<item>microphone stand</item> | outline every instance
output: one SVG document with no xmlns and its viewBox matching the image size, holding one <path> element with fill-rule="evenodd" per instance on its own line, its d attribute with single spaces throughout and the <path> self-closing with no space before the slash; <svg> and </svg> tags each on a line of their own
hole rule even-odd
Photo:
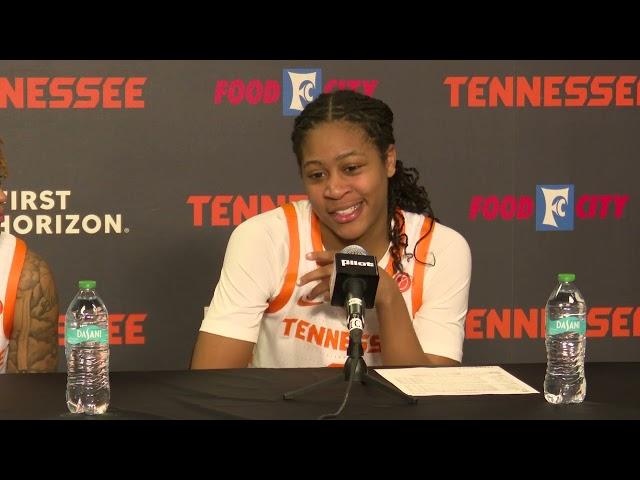
<svg viewBox="0 0 640 480">
<path fill-rule="evenodd" d="M 348 319 L 349 337 L 349 342 L 347 350 L 347 357 L 343 370 L 343 374 L 324 380 L 315 383 L 302 388 L 284 393 L 283 398 L 288 400 L 323 387 L 339 383 L 342 381 L 358 381 L 364 385 L 368 384 L 406 400 L 409 404 L 414 404 L 418 401 L 417 397 L 410 396 L 392 386 L 373 376 L 368 373 L 368 369 L 363 357 L 363 351 L 361 339 L 364 325 L 362 312 L 359 314 L 350 314 Z"/>
</svg>

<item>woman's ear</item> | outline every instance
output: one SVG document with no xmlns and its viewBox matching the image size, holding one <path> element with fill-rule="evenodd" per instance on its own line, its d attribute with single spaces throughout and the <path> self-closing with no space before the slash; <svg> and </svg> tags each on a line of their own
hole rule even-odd
<svg viewBox="0 0 640 480">
<path fill-rule="evenodd" d="M 391 144 L 388 148 L 386 155 L 385 164 L 386 171 L 387 173 L 387 177 L 390 178 L 395 174 L 396 170 L 396 149 L 394 144 Z"/>
</svg>

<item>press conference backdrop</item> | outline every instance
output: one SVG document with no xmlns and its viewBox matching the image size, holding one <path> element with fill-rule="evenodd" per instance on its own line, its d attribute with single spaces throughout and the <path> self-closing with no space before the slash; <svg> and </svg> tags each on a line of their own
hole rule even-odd
<svg viewBox="0 0 640 480">
<path fill-rule="evenodd" d="M 640 220 L 637 216 L 640 138 L 640 61 L 313 61 L 0 61 L 0 132 L 11 174 L 4 187 L 10 197 L 2 229 L 20 236 L 52 265 L 63 311 L 75 293 L 77 279 L 94 278 L 111 314 L 112 369 L 116 370 L 187 369 L 202 315 L 219 277 L 226 244 L 234 226 L 248 217 L 304 194 L 289 140 L 295 114 L 321 91 L 350 88 L 385 100 L 394 110 L 399 159 L 419 169 L 438 218 L 467 237 L 474 259 L 464 351 L 464 363 L 507 363 L 544 361 L 544 306 L 558 272 L 574 272 L 589 305 L 587 357 L 593 361 L 640 361 L 639 257 L 637 248 Z"/>
</svg>

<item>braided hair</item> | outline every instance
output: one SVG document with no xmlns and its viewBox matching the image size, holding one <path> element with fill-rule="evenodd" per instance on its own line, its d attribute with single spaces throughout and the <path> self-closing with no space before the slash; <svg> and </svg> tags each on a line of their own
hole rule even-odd
<svg viewBox="0 0 640 480">
<path fill-rule="evenodd" d="M 309 131 L 321 123 L 335 121 L 345 121 L 361 127 L 377 149 L 383 162 L 390 145 L 395 144 L 393 129 L 393 113 L 389 106 L 380 100 L 349 90 L 340 90 L 329 93 L 323 93 L 305 107 L 300 115 L 296 117 L 291 138 L 294 152 L 296 156 L 299 168 L 301 168 L 303 143 Z M 397 159 L 395 174 L 389 179 L 387 211 L 388 225 L 388 238 L 391 243 L 390 253 L 392 257 L 394 273 L 402 272 L 402 254 L 408 244 L 407 235 L 402 233 L 404 222 L 400 209 L 411 212 L 424 214 L 437 220 L 434 215 L 428 195 L 424 187 L 418 185 L 419 173 L 415 168 L 405 167 L 401 161 Z M 430 230 L 419 239 L 414 248 L 413 256 L 418 262 L 425 263 L 415 256 L 417 245 L 430 233 L 433 226 L 433 221 Z"/>
</svg>

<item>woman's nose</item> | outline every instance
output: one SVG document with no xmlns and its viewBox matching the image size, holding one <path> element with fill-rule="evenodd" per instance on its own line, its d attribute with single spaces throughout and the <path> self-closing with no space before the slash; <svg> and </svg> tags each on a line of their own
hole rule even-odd
<svg viewBox="0 0 640 480">
<path fill-rule="evenodd" d="M 348 192 L 350 188 L 348 183 L 342 178 L 338 175 L 331 175 L 328 179 L 325 186 L 325 196 L 329 198 L 341 198 L 344 194 Z"/>
</svg>

